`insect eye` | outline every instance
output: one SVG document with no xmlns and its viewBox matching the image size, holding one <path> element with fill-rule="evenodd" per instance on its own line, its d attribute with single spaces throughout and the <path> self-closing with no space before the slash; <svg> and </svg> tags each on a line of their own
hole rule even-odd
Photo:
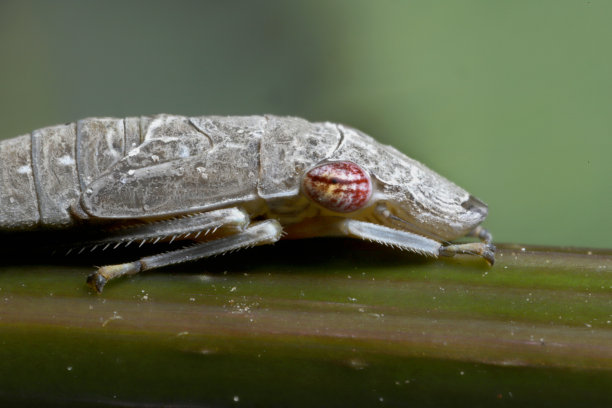
<svg viewBox="0 0 612 408">
<path fill-rule="evenodd" d="M 366 171 L 356 164 L 351 162 L 333 162 L 317 166 L 308 171 L 304 177 L 302 185 L 304 191 L 308 197 L 322 206 L 330 210 L 343 213 L 353 212 L 363 207 L 367 204 L 372 193 L 372 185 L 369 175 Z"/>
</svg>

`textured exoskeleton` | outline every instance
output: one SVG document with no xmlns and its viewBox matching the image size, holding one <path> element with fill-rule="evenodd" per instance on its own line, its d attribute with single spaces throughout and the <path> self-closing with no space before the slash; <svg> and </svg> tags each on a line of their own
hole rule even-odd
<svg viewBox="0 0 612 408">
<path fill-rule="evenodd" d="M 110 230 L 90 245 L 114 246 L 135 241 L 143 243 L 178 240 L 196 241 L 195 245 L 128 263 L 101 267 L 88 278 L 91 285 L 99 292 L 109 278 L 222 253 L 239 248 L 275 242 L 282 237 L 350 236 L 374 241 L 432 256 L 466 253 L 482 256 L 492 265 L 494 257 L 490 234 L 479 226 L 487 215 L 487 206 L 462 189 L 418 162 L 350 127 L 329 123 L 311 123 L 299 118 L 267 116 L 229 117 L 210 116 L 192 117 L 158 115 L 153 117 L 90 118 L 67 124 L 49 127 L 0 143 L 0 230 L 62 229 L 91 224 L 97 227 L 125 222 L 128 227 Z M 452 245 L 449 241 L 467 235 L 477 236 L 482 242 Z"/>
</svg>

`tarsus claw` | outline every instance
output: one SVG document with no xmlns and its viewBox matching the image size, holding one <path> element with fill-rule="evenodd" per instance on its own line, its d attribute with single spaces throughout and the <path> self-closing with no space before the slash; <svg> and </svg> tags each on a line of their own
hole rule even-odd
<svg viewBox="0 0 612 408">
<path fill-rule="evenodd" d="M 87 284 L 98 293 L 102 292 L 107 280 L 104 276 L 97 271 L 95 272 L 90 274 L 87 278 Z"/>
<path fill-rule="evenodd" d="M 495 255 L 496 247 L 492 244 L 487 244 L 481 255 L 490 265 L 491 266 L 493 266 L 495 262 Z"/>
</svg>

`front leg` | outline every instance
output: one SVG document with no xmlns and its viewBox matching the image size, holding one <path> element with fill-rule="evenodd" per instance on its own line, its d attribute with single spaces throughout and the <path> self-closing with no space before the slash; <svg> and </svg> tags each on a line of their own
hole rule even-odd
<svg viewBox="0 0 612 408">
<path fill-rule="evenodd" d="M 486 242 L 459 244 L 448 244 L 444 245 L 438 241 L 424 236 L 403 230 L 396 229 L 377 224 L 345 218 L 322 217 L 315 220 L 311 220 L 290 227 L 286 230 L 287 238 L 304 238 L 320 236 L 346 236 L 358 238 L 405 250 L 415 252 L 423 255 L 436 257 L 441 256 L 453 256 L 457 254 L 467 254 L 480 256 L 492 265 L 494 261 L 494 255 L 495 247 L 489 243 L 491 236 L 485 229 L 477 228 L 471 236 L 477 236 Z"/>
<path fill-rule="evenodd" d="M 469 236 L 477 236 L 485 242 L 475 242 L 460 244 L 449 244 L 443 245 L 437 241 L 413 233 L 393 229 L 375 224 L 357 221 L 347 219 L 343 224 L 348 235 L 370 240 L 402 248 L 426 255 L 438 256 L 453 256 L 457 254 L 463 254 L 479 256 L 486 260 L 489 265 L 493 265 L 495 261 L 495 247 L 490 243 L 491 239 L 491 234 L 485 229 L 479 227 Z"/>
<path fill-rule="evenodd" d="M 353 237 L 393 247 L 418 253 L 429 256 L 438 257 L 442 244 L 437 241 L 417 234 L 372 223 L 354 220 L 349 218 L 325 217 L 306 220 L 300 223 L 289 226 L 285 229 L 286 238 L 291 239 L 297 239 L 326 236 Z"/>
</svg>

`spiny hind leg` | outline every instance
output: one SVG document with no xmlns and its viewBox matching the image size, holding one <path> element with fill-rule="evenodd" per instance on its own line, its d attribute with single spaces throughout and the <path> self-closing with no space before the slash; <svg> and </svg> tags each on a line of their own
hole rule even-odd
<svg viewBox="0 0 612 408">
<path fill-rule="evenodd" d="M 83 248 L 101 248 L 105 249 L 109 247 L 116 248 L 121 245 L 129 246 L 133 241 L 140 245 L 147 243 L 156 243 L 160 241 L 169 241 L 190 239 L 197 239 L 219 229 L 226 229 L 233 230 L 242 228 L 249 224 L 249 217 L 246 212 L 238 208 L 227 208 L 182 216 L 150 222 L 143 224 L 129 225 L 123 228 L 104 232 L 102 236 L 81 242 Z"/>
<path fill-rule="evenodd" d="M 89 276 L 86 282 L 99 293 L 109 280 L 126 275 L 131 275 L 139 272 L 219 254 L 236 249 L 273 242 L 279 239 L 282 230 L 277 221 L 269 221 L 251 225 L 245 228 L 248 218 L 243 223 L 239 221 L 240 216 L 247 216 L 242 210 L 234 209 L 210 211 L 209 223 L 205 221 L 203 216 L 208 213 L 201 214 L 200 221 L 190 229 L 183 226 L 164 226 L 164 236 L 175 236 L 180 233 L 177 239 L 181 239 L 188 235 L 192 234 L 196 236 L 205 229 L 220 229 L 221 234 L 217 233 L 214 239 L 196 244 L 190 247 L 142 258 L 136 261 L 122 264 L 103 266 Z M 156 234 L 148 235 L 137 238 L 143 240 L 157 238 L 162 235 Z M 128 239 L 133 239 L 134 234 L 130 233 Z M 165 234 L 171 230 L 173 234 Z M 160 229 L 154 229 L 157 234 Z M 218 216 L 225 213 L 225 217 Z M 139 233 L 143 231 L 138 227 Z"/>
<path fill-rule="evenodd" d="M 245 211 L 238 208 L 227 208 L 174 218 L 161 220 L 138 225 L 132 225 L 112 231 L 105 232 L 103 236 L 83 243 L 83 248 L 100 248 L 105 249 L 110 246 L 116 248 L 121 245 L 129 246 L 133 241 L 142 245 L 147 242 L 154 243 L 165 241 L 183 240 L 188 238 L 197 239 L 221 228 L 224 233 L 233 233 L 244 228 L 249 222 L 249 218 Z M 137 273 L 136 266 L 131 263 L 104 266 L 88 276 L 87 283 L 99 293 L 108 280 L 120 276 Z"/>
<path fill-rule="evenodd" d="M 275 220 L 267 220 L 248 226 L 242 231 L 231 235 L 205 242 L 199 243 L 189 247 L 142 258 L 136 261 L 122 264 L 103 266 L 87 278 L 87 283 L 99 293 L 108 281 L 116 278 L 158 268 L 221 254 L 234 250 L 244 248 L 276 242 L 280 239 L 282 232 L 282 226 Z"/>
</svg>

